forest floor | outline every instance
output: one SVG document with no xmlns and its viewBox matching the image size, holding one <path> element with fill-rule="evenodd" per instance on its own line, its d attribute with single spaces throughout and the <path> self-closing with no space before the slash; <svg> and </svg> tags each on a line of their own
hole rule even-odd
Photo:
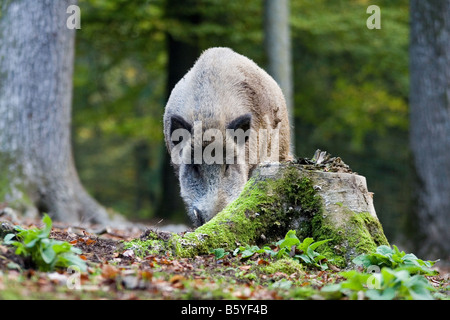
<svg viewBox="0 0 450 320">
<path fill-rule="evenodd" d="M 131 227 L 118 229 L 108 228 L 99 233 L 94 233 L 92 228 L 84 229 L 55 222 L 49 237 L 68 242 L 82 251 L 81 258 L 88 263 L 87 272 L 81 273 L 61 269 L 53 272 L 42 272 L 29 267 L 22 257 L 15 254 L 15 248 L 0 242 L 0 299 L 58 299 L 63 300 L 84 299 L 173 299 L 188 300 L 209 299 L 273 300 L 292 299 L 349 299 L 340 293 L 325 293 L 320 290 L 325 286 L 345 280 L 338 269 L 332 266 L 326 271 L 304 267 L 297 263 L 285 263 L 280 267 L 279 262 L 257 253 L 246 259 L 242 259 L 240 255 L 234 256 L 232 252 L 219 258 L 215 254 L 186 258 L 173 257 L 170 253 L 159 255 L 142 253 L 126 248 L 125 242 L 139 237 L 143 232 L 142 228 Z M 426 277 L 439 294 L 440 298 L 448 299 L 449 279 L 448 270 L 442 269 L 439 275 Z M 42 226 L 41 222 L 28 220 L 20 223 L 22 227 Z"/>
</svg>

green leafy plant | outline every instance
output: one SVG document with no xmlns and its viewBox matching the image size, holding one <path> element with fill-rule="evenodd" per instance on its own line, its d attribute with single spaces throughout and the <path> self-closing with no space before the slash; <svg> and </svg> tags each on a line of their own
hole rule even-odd
<svg viewBox="0 0 450 320">
<path fill-rule="evenodd" d="M 305 238 L 302 243 L 297 237 L 294 230 L 290 230 L 286 235 L 284 240 L 282 240 L 277 243 L 280 248 L 278 254 L 282 255 L 293 252 L 294 253 L 293 257 L 298 259 L 309 265 L 313 265 L 323 270 L 327 270 L 328 265 L 322 262 L 328 261 L 326 257 L 320 254 L 314 250 L 321 245 L 326 243 L 332 239 L 330 239 L 314 242 L 313 238 Z"/>
<path fill-rule="evenodd" d="M 52 227 L 52 221 L 50 217 L 45 214 L 42 220 L 44 227 L 40 229 L 36 228 L 25 229 L 19 226 L 15 226 L 16 234 L 11 233 L 6 235 L 3 242 L 5 244 L 11 245 L 16 247 L 15 254 L 30 258 L 32 263 L 41 271 L 51 271 L 58 267 L 66 268 L 70 266 L 75 266 L 79 267 L 81 271 L 86 271 L 87 267 L 86 262 L 77 255 L 81 254 L 81 250 L 72 246 L 70 243 L 49 238 Z"/>
<path fill-rule="evenodd" d="M 355 270 L 349 270 L 351 271 L 340 272 L 340 275 L 347 279 L 338 283 L 337 283 L 324 286 L 321 290 L 322 293 L 338 293 L 343 294 L 347 296 L 351 299 L 358 299 L 358 293 L 363 292 L 367 290 L 367 284 L 368 280 L 371 275 L 367 273 L 362 273 Z"/>
<path fill-rule="evenodd" d="M 216 248 L 218 249 L 214 249 L 209 252 L 214 254 L 216 259 L 221 259 L 225 257 L 225 256 L 229 254 L 229 252 L 226 252 L 225 249 L 221 248 Z"/>
<path fill-rule="evenodd" d="M 433 288 L 423 276 L 419 275 L 411 276 L 407 270 L 393 270 L 384 266 L 380 273 L 371 274 L 369 273 L 363 273 L 353 270 L 339 273 L 347 279 L 337 284 L 328 285 L 322 288 L 321 293 L 334 293 L 338 292 L 346 296 L 351 299 L 355 299 L 386 300 L 401 299 L 412 300 L 429 300 L 433 299 L 430 293 Z"/>
<path fill-rule="evenodd" d="M 237 248 L 233 251 L 233 255 L 235 256 L 239 254 L 241 254 L 241 258 L 244 259 L 250 258 L 252 256 L 256 253 L 260 254 L 264 254 L 264 253 L 268 254 L 272 256 L 276 255 L 277 252 L 273 251 L 271 247 L 267 246 L 262 247 L 264 248 L 260 248 L 256 245 L 252 246 L 247 245 L 245 246 L 241 246 Z"/>
<path fill-rule="evenodd" d="M 374 253 L 360 255 L 352 260 L 354 264 L 361 265 L 366 269 L 371 266 L 386 267 L 393 269 L 399 269 L 406 270 L 412 274 L 421 273 L 419 274 L 434 275 L 438 273 L 430 268 L 439 260 L 433 261 L 424 261 L 418 258 L 412 253 L 407 254 L 403 251 L 400 251 L 394 244 L 392 248 L 385 245 L 380 245 Z"/>
<path fill-rule="evenodd" d="M 390 300 L 397 297 L 405 299 L 426 300 L 432 300 L 433 298 L 430 293 L 431 290 L 435 290 L 432 287 L 424 277 L 420 275 L 412 275 L 406 270 L 394 270 L 384 267 L 386 268 L 382 268 L 381 273 L 372 274 L 379 283 L 379 289 L 374 288 L 366 291 L 365 294 L 369 299 L 376 300 Z"/>
<path fill-rule="evenodd" d="M 257 246 L 241 246 L 234 250 L 233 255 L 241 254 L 241 258 L 245 259 L 250 257 L 256 253 L 260 254 L 265 253 L 278 259 L 286 257 L 291 257 L 300 261 L 308 265 L 312 265 L 321 269 L 322 270 L 326 270 L 329 266 L 324 262 L 329 261 L 325 256 L 320 254 L 314 250 L 321 245 L 329 241 L 329 239 L 316 242 L 311 238 L 305 238 L 302 243 L 296 235 L 295 230 L 289 230 L 283 239 L 277 242 L 276 242 L 274 246 L 265 246 L 261 248 Z"/>
</svg>

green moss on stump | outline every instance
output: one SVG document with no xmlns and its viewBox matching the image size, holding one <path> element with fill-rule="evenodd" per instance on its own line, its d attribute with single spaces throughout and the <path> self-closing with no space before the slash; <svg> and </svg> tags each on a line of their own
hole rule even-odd
<svg viewBox="0 0 450 320">
<path fill-rule="evenodd" d="M 292 226 L 292 222 L 303 216 L 313 216 L 320 208 L 320 198 L 316 196 L 310 179 L 306 177 L 302 177 L 296 167 L 286 169 L 281 179 L 269 179 L 261 180 L 259 176 L 249 180 L 239 198 L 233 202 L 207 223 L 191 233 L 187 233 L 183 236 L 174 236 L 172 240 L 177 256 L 190 257 L 207 253 L 214 248 L 224 248 L 229 251 L 242 244 L 264 244 L 281 239 Z"/>
<path fill-rule="evenodd" d="M 327 239 L 333 239 L 330 242 L 318 248 L 317 251 L 333 260 L 332 263 L 340 267 L 347 267 L 353 258 L 360 254 L 375 251 L 376 247 L 383 244 L 389 245 L 384 233 L 381 225 L 377 218 L 366 212 L 356 213 L 345 207 L 337 215 L 327 215 L 327 213 L 318 214 L 311 221 L 313 231 L 311 236 L 317 241 Z"/>
</svg>

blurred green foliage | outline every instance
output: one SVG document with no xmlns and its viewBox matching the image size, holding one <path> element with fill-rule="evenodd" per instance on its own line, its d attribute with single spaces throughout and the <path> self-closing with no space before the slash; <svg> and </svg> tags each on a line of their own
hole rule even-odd
<svg viewBox="0 0 450 320">
<path fill-rule="evenodd" d="M 149 219 L 155 217 L 165 217 L 164 212 L 155 212 L 162 195 L 161 180 L 162 156 L 163 152 L 162 117 L 167 96 L 171 88 L 166 88 L 168 55 L 166 41 L 167 35 L 188 42 L 195 38 L 201 50 L 214 46 L 228 46 L 252 59 L 262 67 L 266 65 L 263 41 L 263 1 L 188 0 L 182 12 L 167 14 L 169 0 L 79 0 L 82 30 L 78 30 L 74 82 L 74 144 L 76 161 L 81 178 L 88 189 L 101 203 L 134 219 Z M 375 206 L 388 238 L 393 237 L 405 223 L 410 206 L 409 190 L 411 181 L 409 163 L 408 134 L 408 62 L 409 24 L 408 1 L 381 0 L 376 3 L 381 9 L 381 29 L 370 30 L 366 27 L 368 0 L 292 0 L 290 21 L 293 52 L 296 150 L 297 156 L 310 157 L 318 147 L 340 156 L 357 172 L 367 177 L 369 190 L 375 193 Z M 197 23 L 189 23 L 182 19 L 176 19 L 176 15 L 190 14 L 198 17 Z"/>
<path fill-rule="evenodd" d="M 375 193 L 374 200 L 376 209 L 388 238 L 392 240 L 406 224 L 411 207 L 410 190 L 412 183 L 408 142 L 408 105 L 409 75 L 408 70 L 409 16 L 408 1 L 379 1 L 375 3 L 381 8 L 381 29 L 369 30 L 364 23 L 370 15 L 365 12 L 371 1 L 348 1 L 303 0 L 291 2 L 291 17 L 294 70 L 295 77 L 296 153 L 303 156 L 312 155 L 317 147 L 339 156 L 353 169 L 367 178 L 369 190 Z"/>
</svg>

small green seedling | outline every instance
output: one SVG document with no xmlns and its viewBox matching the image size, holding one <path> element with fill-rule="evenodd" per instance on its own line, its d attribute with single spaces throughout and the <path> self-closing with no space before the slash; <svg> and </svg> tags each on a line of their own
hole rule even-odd
<svg viewBox="0 0 450 320">
<path fill-rule="evenodd" d="M 41 229 L 37 228 L 26 229 L 19 226 L 15 226 L 16 234 L 11 233 L 6 235 L 3 242 L 4 244 L 11 245 L 16 247 L 15 254 L 30 258 L 35 267 L 42 271 L 51 271 L 58 267 L 65 268 L 71 266 L 75 266 L 79 267 L 81 271 L 86 271 L 87 267 L 86 262 L 79 257 L 81 250 L 72 246 L 70 243 L 49 238 L 52 227 L 52 220 L 46 213 L 42 220 L 45 226 Z M 18 240 L 13 240 L 15 238 Z"/>
</svg>

